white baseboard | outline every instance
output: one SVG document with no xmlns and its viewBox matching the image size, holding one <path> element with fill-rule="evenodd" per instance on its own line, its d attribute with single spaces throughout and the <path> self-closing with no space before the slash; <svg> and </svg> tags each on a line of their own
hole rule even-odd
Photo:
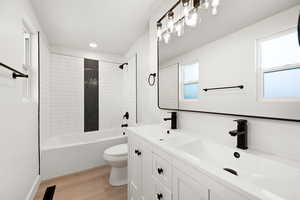
<svg viewBox="0 0 300 200">
<path fill-rule="evenodd" d="M 27 195 L 26 200 L 33 200 L 35 196 L 41 181 L 41 179 L 40 175 L 38 175 L 35 180 L 28 194 Z"/>
</svg>

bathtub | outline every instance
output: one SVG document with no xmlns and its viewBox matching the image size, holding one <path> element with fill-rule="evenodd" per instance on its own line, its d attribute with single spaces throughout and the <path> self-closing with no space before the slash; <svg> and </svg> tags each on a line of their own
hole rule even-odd
<svg viewBox="0 0 300 200">
<path fill-rule="evenodd" d="M 43 180 L 49 179 L 60 176 L 81 171 L 92 168 L 100 166 L 107 164 L 103 158 L 103 154 L 106 148 L 119 144 L 127 143 L 127 136 L 123 134 L 123 130 L 119 129 L 109 130 L 99 132 L 89 133 L 76 134 L 64 135 L 47 139 L 45 143 L 41 145 L 41 175 Z"/>
</svg>

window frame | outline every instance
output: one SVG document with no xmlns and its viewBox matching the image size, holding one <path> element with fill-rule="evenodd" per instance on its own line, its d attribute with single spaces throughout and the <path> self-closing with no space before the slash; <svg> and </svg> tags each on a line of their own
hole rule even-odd
<svg viewBox="0 0 300 200">
<path fill-rule="evenodd" d="M 278 32 L 277 32 L 256 40 L 255 44 L 256 48 L 256 54 L 255 52 L 256 57 L 257 85 L 257 94 L 258 98 L 257 99 L 262 102 L 300 102 L 300 97 L 296 98 L 265 98 L 264 95 L 264 90 L 265 86 L 264 79 L 264 73 L 283 71 L 287 70 L 296 69 L 300 68 L 300 63 L 288 64 L 279 66 L 275 66 L 265 69 L 263 69 L 262 64 L 262 58 L 261 43 L 265 41 L 271 40 L 286 35 L 290 33 L 297 32 L 297 28 L 298 27 L 294 26 Z"/>
<path fill-rule="evenodd" d="M 22 27 L 23 47 L 23 66 L 22 64 L 23 70 L 30 76 L 25 80 L 24 80 L 26 84 L 24 84 L 23 93 L 23 99 L 27 101 L 28 100 L 29 100 L 33 97 L 32 90 L 32 85 L 31 83 L 32 79 L 31 74 L 33 63 L 33 39 L 34 35 L 32 30 L 26 21 L 23 18 L 22 23 Z M 29 37 L 27 42 L 26 40 L 26 33 Z"/>
<path fill-rule="evenodd" d="M 179 100 L 181 101 L 190 102 L 194 102 L 199 101 L 200 95 L 200 91 L 198 91 L 198 98 L 192 99 L 185 99 L 184 96 L 184 86 L 188 84 L 197 84 L 199 87 L 200 90 L 200 64 L 199 60 L 192 60 L 194 61 L 183 62 L 179 62 L 179 74 L 180 72 L 179 79 L 180 84 L 179 89 Z M 198 66 L 198 80 L 196 81 L 190 81 L 184 82 L 184 66 L 189 65 L 194 65 L 192 64 L 197 64 Z"/>
<path fill-rule="evenodd" d="M 32 34 L 31 32 L 24 23 L 23 28 L 23 52 L 24 50 L 23 55 L 24 59 L 23 60 L 23 67 L 26 71 L 30 69 L 32 65 Z M 26 36 L 26 35 L 28 35 L 27 39 Z"/>
</svg>

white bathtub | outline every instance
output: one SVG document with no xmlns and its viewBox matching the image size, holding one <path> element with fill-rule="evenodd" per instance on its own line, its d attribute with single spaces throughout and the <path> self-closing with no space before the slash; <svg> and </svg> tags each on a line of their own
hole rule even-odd
<svg viewBox="0 0 300 200">
<path fill-rule="evenodd" d="M 44 180 L 80 171 L 104 165 L 107 164 L 103 158 L 103 154 L 104 150 L 110 147 L 118 144 L 127 143 L 127 136 L 123 136 L 123 130 L 119 129 L 117 130 L 110 130 L 93 133 L 85 133 L 79 134 L 65 135 L 48 139 L 45 143 L 41 145 L 41 175 Z"/>
</svg>

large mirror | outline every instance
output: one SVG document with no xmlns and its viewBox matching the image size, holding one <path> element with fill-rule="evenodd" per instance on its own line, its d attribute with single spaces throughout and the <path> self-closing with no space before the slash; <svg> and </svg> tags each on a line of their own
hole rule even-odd
<svg viewBox="0 0 300 200">
<path fill-rule="evenodd" d="M 158 91 L 160 108 L 165 109 L 206 112 L 210 113 L 249 116 L 297 121 L 300 121 L 300 50 L 297 26 L 298 25 L 300 5 L 299 0 L 286 0 L 282 1 L 272 0 L 231 0 L 221 1 L 207 0 L 195 1 L 178 1 L 171 10 L 157 22 L 158 34 L 158 60 L 159 84 Z M 212 6 L 213 2 L 218 2 L 217 6 Z"/>
</svg>

